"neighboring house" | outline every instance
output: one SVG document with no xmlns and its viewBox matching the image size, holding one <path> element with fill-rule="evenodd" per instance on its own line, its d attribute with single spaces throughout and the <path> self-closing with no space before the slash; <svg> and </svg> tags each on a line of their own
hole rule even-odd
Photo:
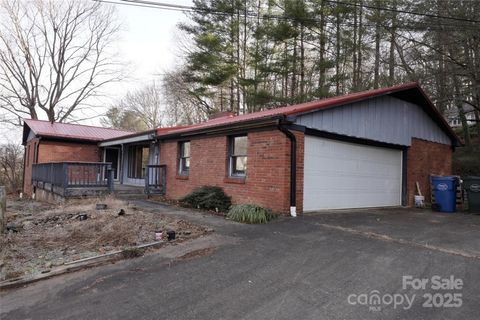
<svg viewBox="0 0 480 320">
<path fill-rule="evenodd" d="M 459 111 L 457 107 L 452 107 L 454 108 L 447 109 L 445 113 L 445 116 L 450 126 L 454 128 L 462 126 L 461 120 L 459 115 Z M 468 125 L 470 126 L 476 124 L 475 111 L 475 110 L 471 105 L 464 103 L 463 108 L 465 115 L 466 120 Z"/>
<path fill-rule="evenodd" d="M 452 152 L 461 142 L 416 82 L 403 85 L 352 94 L 238 116 L 224 114 L 205 122 L 187 127 L 163 128 L 147 132 L 104 139 L 97 144 L 99 152 L 107 162 L 117 163 L 115 175 L 119 184 L 140 185 L 159 190 L 168 198 L 176 199 L 203 185 L 220 185 L 235 203 L 255 203 L 281 213 L 309 211 L 328 209 L 412 205 L 416 180 L 424 194 L 429 195 L 429 174 L 450 175 Z M 26 188 L 30 181 L 26 178 Z"/>
</svg>

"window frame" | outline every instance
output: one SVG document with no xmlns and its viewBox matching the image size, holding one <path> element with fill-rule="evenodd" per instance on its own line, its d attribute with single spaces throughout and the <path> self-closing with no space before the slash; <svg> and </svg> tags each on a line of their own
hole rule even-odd
<svg viewBox="0 0 480 320">
<path fill-rule="evenodd" d="M 181 176 L 189 176 L 191 157 L 191 141 L 187 140 L 189 141 L 180 141 L 178 144 L 178 162 L 177 160 L 178 167 L 177 174 Z M 188 144 L 189 146 L 189 151 L 188 156 L 185 156 L 184 152 L 185 150 L 184 145 Z M 186 166 L 187 160 L 188 158 L 188 166 Z"/>
<path fill-rule="evenodd" d="M 244 178 L 247 176 L 248 156 L 248 134 L 241 134 L 239 135 L 228 136 L 228 145 L 229 143 L 228 152 L 228 176 L 234 178 Z M 246 139 L 246 147 L 245 154 L 234 154 L 235 148 L 235 139 L 243 137 Z M 246 161 L 245 162 L 245 170 L 242 172 L 238 171 L 234 168 L 235 160 L 240 157 L 244 157 Z"/>
</svg>

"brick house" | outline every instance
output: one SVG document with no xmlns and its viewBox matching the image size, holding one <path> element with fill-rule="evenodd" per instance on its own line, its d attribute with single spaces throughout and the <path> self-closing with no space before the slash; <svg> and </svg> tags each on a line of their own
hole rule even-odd
<svg viewBox="0 0 480 320">
<path fill-rule="evenodd" d="M 416 180 L 429 199 L 429 174 L 450 175 L 452 151 L 462 143 L 417 83 L 410 83 L 398 86 L 362 92 L 238 116 L 227 113 L 220 114 L 206 122 L 184 127 L 163 128 L 152 131 L 103 139 L 97 143 L 98 152 L 107 162 L 118 163 L 115 175 L 118 184 L 143 185 L 148 192 L 149 186 L 162 186 L 161 191 L 167 198 L 176 199 L 203 185 L 220 185 L 235 203 L 255 203 L 281 213 L 290 213 L 328 209 L 412 205 Z"/>
<path fill-rule="evenodd" d="M 32 182 L 32 164 L 59 162 L 97 162 L 102 161 L 102 155 L 97 144 L 103 140 L 132 134 L 132 131 L 119 130 L 80 125 L 59 123 L 51 123 L 48 121 L 25 119 L 24 122 L 22 143 L 25 147 L 24 158 L 24 185 L 23 190 L 25 194 L 30 195 L 33 193 Z"/>
</svg>

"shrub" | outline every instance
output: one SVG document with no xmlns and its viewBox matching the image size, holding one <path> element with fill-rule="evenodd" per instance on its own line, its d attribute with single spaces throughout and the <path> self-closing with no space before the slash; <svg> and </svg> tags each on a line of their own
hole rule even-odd
<svg viewBox="0 0 480 320">
<path fill-rule="evenodd" d="M 179 200 L 180 204 L 186 206 L 196 208 L 211 210 L 217 210 L 221 212 L 226 212 L 231 205 L 231 198 L 225 194 L 222 188 L 215 186 L 202 186 L 194 190 L 189 194 Z"/>
<path fill-rule="evenodd" d="M 142 256 L 144 253 L 144 249 L 138 248 L 127 248 L 121 252 L 122 257 L 125 259 L 130 259 Z"/>
<path fill-rule="evenodd" d="M 266 223 L 277 216 L 269 210 L 259 206 L 251 204 L 243 204 L 239 205 L 235 205 L 231 207 L 226 217 L 231 220 L 243 223 L 255 224 Z"/>
</svg>

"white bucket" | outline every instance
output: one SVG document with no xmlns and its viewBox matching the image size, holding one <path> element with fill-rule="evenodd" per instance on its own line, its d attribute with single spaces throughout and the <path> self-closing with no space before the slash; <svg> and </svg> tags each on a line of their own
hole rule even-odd
<svg viewBox="0 0 480 320">
<path fill-rule="evenodd" d="M 422 208 L 425 206 L 424 201 L 425 200 L 424 196 L 415 195 L 414 198 L 415 203 L 415 207 Z"/>
<path fill-rule="evenodd" d="M 157 241 L 161 241 L 162 239 L 162 235 L 163 235 L 162 231 L 156 231 L 155 234 L 155 240 Z"/>
</svg>

